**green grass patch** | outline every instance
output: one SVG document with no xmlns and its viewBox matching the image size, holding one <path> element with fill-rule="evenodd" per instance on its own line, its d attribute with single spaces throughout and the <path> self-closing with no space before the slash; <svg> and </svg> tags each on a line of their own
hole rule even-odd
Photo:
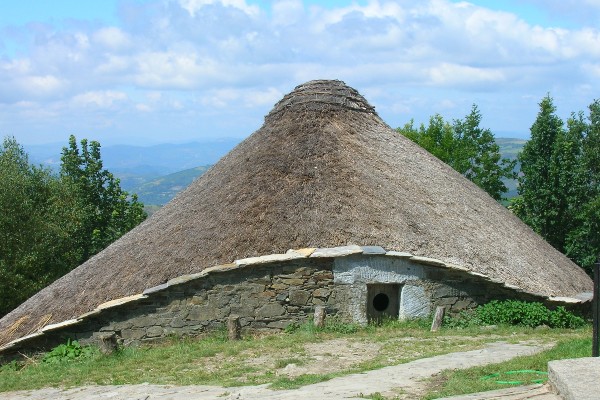
<svg viewBox="0 0 600 400">
<path fill-rule="evenodd" d="M 138 347 L 128 347 L 108 356 L 95 351 L 80 350 L 84 357 L 59 357 L 53 363 L 43 362 L 44 355 L 35 356 L 25 362 L 12 362 L 0 367 L 0 391 L 24 390 L 48 387 L 69 387 L 89 384 L 108 385 L 145 383 L 172 385 L 208 385 L 231 386 L 269 384 L 278 389 L 288 389 L 323 381 L 339 376 L 407 362 L 440 354 L 482 348 L 486 343 L 501 341 L 517 342 L 527 340 L 543 343 L 561 342 L 561 346 L 592 336 L 589 327 L 573 330 L 500 326 L 496 328 L 482 330 L 479 326 L 460 329 L 444 328 L 434 333 L 429 331 L 430 321 L 385 321 L 381 324 L 365 327 L 331 321 L 327 328 L 318 329 L 310 324 L 296 326 L 285 333 L 267 335 L 245 336 L 241 341 L 228 341 L 224 330 L 199 338 L 170 338 L 160 343 Z M 510 366 L 510 369 L 541 369 L 539 365 Z M 288 364 L 295 364 L 293 377 L 284 369 Z M 62 348 L 61 352 L 77 351 Z M 347 360 L 351 352 L 355 358 Z M 497 372 L 495 368 L 485 374 Z"/>
<path fill-rule="evenodd" d="M 517 385 L 523 385 L 546 382 L 547 378 L 547 363 L 552 360 L 587 357 L 591 356 L 591 339 L 586 337 L 560 341 L 554 348 L 535 355 L 519 357 L 505 362 L 462 370 L 445 371 L 431 380 L 432 389 L 426 394 L 425 399 L 432 399 L 456 395 L 481 392 L 500 389 Z"/>
</svg>

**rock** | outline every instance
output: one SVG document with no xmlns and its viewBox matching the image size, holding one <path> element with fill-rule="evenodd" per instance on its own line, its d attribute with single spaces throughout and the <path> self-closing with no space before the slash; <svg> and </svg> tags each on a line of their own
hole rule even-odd
<svg viewBox="0 0 600 400">
<path fill-rule="evenodd" d="M 254 312 L 257 317 L 267 318 L 279 316 L 283 315 L 285 312 L 285 308 L 278 303 L 270 303 L 261 307 Z"/>
<path fill-rule="evenodd" d="M 382 255 L 386 254 L 386 250 L 379 246 L 361 246 L 363 254 L 368 255 Z"/>
<path fill-rule="evenodd" d="M 310 297 L 310 293 L 306 291 L 302 290 L 290 290 L 289 294 L 289 298 L 290 304 L 295 305 L 306 305 Z"/>
<path fill-rule="evenodd" d="M 314 251 L 310 256 L 312 258 L 326 258 L 341 257 L 349 255 L 354 254 L 362 253 L 363 251 L 361 247 L 356 245 L 347 246 L 328 248 L 319 248 Z"/>
</svg>

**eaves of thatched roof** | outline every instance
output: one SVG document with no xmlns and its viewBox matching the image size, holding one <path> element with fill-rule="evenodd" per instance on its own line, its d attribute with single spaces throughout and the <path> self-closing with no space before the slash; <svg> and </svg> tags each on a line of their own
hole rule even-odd
<svg viewBox="0 0 600 400">
<path fill-rule="evenodd" d="M 161 285 L 181 275 L 199 273 L 209 267 L 251 257 L 284 252 L 290 248 L 343 246 L 353 244 L 381 246 L 388 249 L 437 260 L 536 294 L 567 297 L 591 290 L 591 281 L 583 271 L 475 185 L 385 124 L 360 94 L 340 81 L 312 81 L 298 87 L 282 99 L 266 117 L 264 125 L 234 149 L 205 174 L 146 221 L 85 263 L 38 293 L 0 320 L 0 334 L 5 333 L 19 321 L 24 321 L 16 335 L 24 336 L 46 325 L 68 320 L 95 309 L 100 304 L 141 292 L 146 288 Z"/>
</svg>

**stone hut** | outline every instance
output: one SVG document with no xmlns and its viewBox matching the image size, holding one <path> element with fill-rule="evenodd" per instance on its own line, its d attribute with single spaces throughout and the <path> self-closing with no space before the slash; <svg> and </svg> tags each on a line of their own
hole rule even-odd
<svg viewBox="0 0 600 400">
<path fill-rule="evenodd" d="M 318 304 L 342 320 L 364 323 L 381 317 L 404 318 L 428 316 L 439 304 L 456 311 L 494 299 L 517 298 L 556 304 L 581 304 L 588 300 L 592 285 L 588 275 L 470 181 L 385 124 L 361 94 L 339 81 L 317 80 L 300 85 L 276 104 L 261 127 L 149 219 L 73 271 L 45 288 L 0 320 L 0 353 L 5 355 L 26 349 L 47 348 L 72 337 L 84 342 L 96 340 L 101 333 L 113 333 L 126 345 L 171 334 L 192 335 L 224 324 L 230 315 L 238 315 L 244 329 L 283 329 L 290 323 L 306 321 Z"/>
</svg>

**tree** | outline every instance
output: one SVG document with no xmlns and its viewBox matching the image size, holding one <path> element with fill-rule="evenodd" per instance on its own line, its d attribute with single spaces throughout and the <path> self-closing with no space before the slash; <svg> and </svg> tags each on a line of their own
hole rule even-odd
<svg viewBox="0 0 600 400">
<path fill-rule="evenodd" d="M 69 139 L 69 146 L 62 149 L 60 178 L 65 186 L 69 187 L 73 197 L 73 202 L 72 206 L 76 213 L 79 224 L 75 228 L 75 236 L 79 238 L 78 245 L 82 262 L 98 252 L 143 221 L 147 216 L 135 194 L 131 195 L 121 189 L 119 180 L 103 167 L 100 151 L 100 144 L 95 141 L 88 142 L 85 138 L 80 141 L 81 149 L 79 149 L 75 136 L 71 135 Z"/>
<path fill-rule="evenodd" d="M 396 130 L 416 143 L 472 181 L 498 201 L 502 200 L 502 196 L 508 190 L 502 179 L 515 179 L 514 169 L 516 162 L 501 158 L 498 146 L 491 131 L 480 127 L 482 117 L 476 105 L 473 105 L 470 113 L 462 120 L 455 120 L 452 124 L 445 122 L 441 116 L 437 114 L 431 117 L 427 127 L 422 124 L 418 130 L 413 127 L 413 121 Z"/>
<path fill-rule="evenodd" d="M 64 148 L 60 175 L 56 176 L 48 169 L 30 164 L 26 153 L 14 138 L 5 138 L 0 148 L 0 316 L 5 314 L 42 288 L 79 265 L 141 222 L 147 216 L 135 195 L 130 196 L 120 188 L 118 179 L 102 167 L 99 143 L 82 140 L 80 152 L 75 138 L 71 136 L 68 148 Z"/>
<path fill-rule="evenodd" d="M 600 245 L 598 235 L 600 231 L 600 179 L 598 163 L 600 156 L 600 103 L 596 101 L 590 105 L 590 115 L 587 123 L 583 113 L 572 113 L 565 127 L 562 120 L 558 117 L 551 97 L 547 95 L 540 103 L 540 110 L 534 123 L 531 128 L 531 139 L 527 142 L 519 156 L 521 167 L 518 191 L 520 196 L 513 201 L 512 211 L 556 248 L 584 268 L 589 270 L 600 253 Z"/>
<path fill-rule="evenodd" d="M 56 233 L 56 222 L 60 215 L 53 215 L 49 210 L 58 182 L 48 169 L 31 165 L 25 152 L 14 138 L 6 137 L 0 147 L 0 316 L 4 314 L 15 307 L 28 296 L 42 288 L 64 271 L 61 266 L 51 262 L 55 255 L 55 245 L 51 242 Z"/>
<path fill-rule="evenodd" d="M 519 207 L 515 209 L 520 218 L 554 246 L 553 241 L 556 237 L 557 214 L 555 186 L 555 182 L 551 178 L 551 174 L 555 168 L 551 166 L 554 159 L 554 144 L 557 137 L 562 135 L 563 123 L 556 113 L 552 98 L 548 94 L 539 104 L 540 110 L 535 121 L 530 130 L 531 134 L 530 140 L 526 143 L 518 157 L 521 167 L 521 172 L 519 179 L 518 193 L 523 198 Z"/>
</svg>

